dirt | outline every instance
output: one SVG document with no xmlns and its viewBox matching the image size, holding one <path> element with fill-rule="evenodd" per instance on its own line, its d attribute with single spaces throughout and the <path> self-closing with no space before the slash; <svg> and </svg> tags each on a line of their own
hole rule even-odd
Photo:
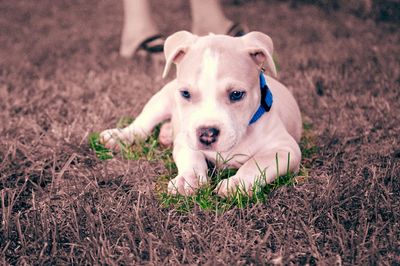
<svg viewBox="0 0 400 266">
<path fill-rule="evenodd" d="M 161 207 L 154 190 L 157 177 L 166 171 L 162 163 L 155 161 L 129 161 L 118 157 L 109 161 L 99 161 L 88 147 L 87 138 L 89 133 L 114 126 L 121 116 L 137 115 L 145 103 L 166 81 L 161 79 L 163 63 L 159 58 L 139 57 L 129 60 L 121 59 L 118 55 L 122 18 L 122 5 L 120 1 L 23 1 L 0 1 L 0 187 L 1 193 L 0 262 L 6 264 L 26 263 L 31 264 L 207 264 L 212 265 L 241 264 L 258 264 L 400 265 L 400 259 L 400 143 L 400 100 L 399 34 L 397 22 L 375 20 L 342 10 L 329 10 L 311 5 L 272 1 L 243 1 L 238 5 L 224 0 L 224 7 L 228 17 L 248 24 L 250 29 L 262 31 L 270 35 L 274 41 L 280 80 L 292 90 L 301 108 L 304 121 L 311 124 L 317 153 L 312 159 L 308 181 L 301 185 L 282 187 L 270 194 L 266 203 L 237 208 L 218 214 L 196 208 L 190 213 L 180 213 L 173 209 Z M 190 29 L 189 5 L 185 0 L 153 3 L 155 17 L 165 35 L 181 29 Z"/>
</svg>

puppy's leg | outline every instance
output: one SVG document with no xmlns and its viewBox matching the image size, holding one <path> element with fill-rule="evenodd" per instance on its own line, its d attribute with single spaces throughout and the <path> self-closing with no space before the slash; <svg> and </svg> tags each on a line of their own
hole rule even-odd
<svg viewBox="0 0 400 266">
<path fill-rule="evenodd" d="M 296 146 L 289 148 L 278 149 L 262 154 L 256 155 L 239 168 L 238 172 L 233 176 L 227 179 L 222 180 L 217 186 L 215 190 L 220 196 L 226 197 L 235 193 L 238 190 L 246 193 L 251 196 L 254 189 L 259 189 L 256 187 L 262 187 L 271 182 L 281 175 L 285 175 L 287 171 L 292 172 L 298 171 L 301 159 L 301 152 L 296 142 Z"/>
<path fill-rule="evenodd" d="M 170 90 L 171 86 L 170 83 L 165 86 L 156 94 L 152 97 L 144 107 L 142 111 L 136 119 L 130 125 L 125 128 L 121 129 L 116 128 L 103 131 L 100 135 L 100 142 L 105 145 L 106 148 L 113 149 L 118 149 L 121 142 L 125 145 L 131 145 L 135 139 L 144 139 L 148 137 L 154 127 L 161 122 L 171 117 L 172 105 L 173 107 L 171 91 Z"/>
<path fill-rule="evenodd" d="M 168 183 L 168 193 L 174 194 L 178 193 L 184 195 L 190 195 L 196 192 L 198 188 L 207 183 L 207 165 L 204 154 L 199 151 L 194 150 L 188 147 L 186 143 L 184 143 L 184 137 L 180 133 L 175 139 L 174 144 L 173 157 L 178 169 L 178 175 Z"/>
</svg>

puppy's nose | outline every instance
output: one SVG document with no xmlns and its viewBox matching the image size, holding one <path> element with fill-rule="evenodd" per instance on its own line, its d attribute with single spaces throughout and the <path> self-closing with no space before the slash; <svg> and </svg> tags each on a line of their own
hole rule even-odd
<svg viewBox="0 0 400 266">
<path fill-rule="evenodd" d="M 200 142 L 203 144 L 208 146 L 217 141 L 218 136 L 220 132 L 221 131 L 217 128 L 211 127 L 202 127 L 198 129 L 197 130 L 197 134 Z"/>
</svg>

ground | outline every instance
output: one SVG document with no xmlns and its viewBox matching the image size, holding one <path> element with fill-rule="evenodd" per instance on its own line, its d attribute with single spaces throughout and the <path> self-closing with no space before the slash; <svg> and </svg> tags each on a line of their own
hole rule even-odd
<svg viewBox="0 0 400 266">
<path fill-rule="evenodd" d="M 399 33 L 398 24 L 370 19 L 339 10 L 328 10 L 311 5 L 272 1 L 240 1 L 240 6 L 224 0 L 224 8 L 230 18 L 246 22 L 251 29 L 266 32 L 274 40 L 280 80 L 292 90 L 299 103 L 305 122 L 310 125 L 317 152 L 309 161 L 310 171 L 308 179 L 301 185 L 283 186 L 269 194 L 266 202 L 217 213 L 196 208 L 186 214 L 161 206 L 155 191 L 157 178 L 167 170 L 161 161 L 126 160 L 118 156 L 112 160 L 100 161 L 89 147 L 87 138 L 90 133 L 114 126 L 121 117 L 137 115 L 145 103 L 166 81 L 161 79 L 163 63 L 158 58 L 138 57 L 131 60 L 121 59 L 118 55 L 122 18 L 122 4 L 118 1 L 59 1 L 43 0 L 39 1 L 0 1 L 0 184 L 1 196 L 0 263 L 57 264 L 127 264 L 136 262 L 173 265 L 182 263 L 195 264 L 319 264 L 400 265 L 400 143 L 400 100 Z M 154 5 L 154 15 L 165 35 L 180 29 L 189 29 L 190 21 L 188 1 L 179 0 Z"/>
</svg>

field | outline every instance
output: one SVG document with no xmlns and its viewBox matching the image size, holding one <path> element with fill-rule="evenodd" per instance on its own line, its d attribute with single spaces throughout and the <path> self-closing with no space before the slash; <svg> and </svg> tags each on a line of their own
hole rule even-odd
<svg viewBox="0 0 400 266">
<path fill-rule="evenodd" d="M 122 1 L 73 0 L 4 1 L 0 2 L 0 139 L 0 264 L 102 264 L 106 265 L 133 264 L 173 265 L 180 264 L 233 265 L 255 264 L 400 265 L 400 36 L 398 21 L 384 21 L 376 16 L 370 19 L 349 11 L 283 1 L 223 1 L 227 17 L 248 23 L 250 29 L 262 31 L 270 35 L 274 41 L 280 80 L 292 90 L 299 103 L 308 136 L 303 163 L 307 166 L 308 172 L 301 182 L 290 182 L 268 192 L 263 202 L 241 206 L 235 205 L 223 211 L 205 210 L 196 205 L 185 211 L 161 203 L 159 188 L 160 178 L 170 171 L 162 158 L 156 155 L 128 160 L 118 154 L 112 160 L 100 160 L 89 146 L 89 134 L 114 126 L 124 117 L 135 117 L 149 98 L 168 81 L 161 79 L 163 59 L 138 56 L 130 60 L 119 58 L 118 51 L 122 20 Z M 155 18 L 164 34 L 168 35 L 179 29 L 191 30 L 188 1 L 153 1 Z"/>
</svg>

